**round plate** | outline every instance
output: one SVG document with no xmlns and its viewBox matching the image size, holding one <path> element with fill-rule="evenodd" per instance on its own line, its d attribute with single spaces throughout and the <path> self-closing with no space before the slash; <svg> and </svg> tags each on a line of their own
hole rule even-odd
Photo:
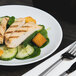
<svg viewBox="0 0 76 76">
<path fill-rule="evenodd" d="M 35 19 L 36 19 L 38 25 L 39 24 L 45 25 L 45 29 L 46 28 L 48 32 L 48 36 L 50 40 L 50 43 L 45 47 L 41 49 L 41 54 L 37 57 L 29 59 L 21 60 L 14 59 L 10 61 L 4 61 L 0 60 L 0 65 L 11 66 L 13 66 L 24 65 L 36 62 L 41 60 L 52 54 L 59 46 L 62 40 L 62 30 L 59 23 L 57 21 L 54 17 L 44 11 L 41 10 L 33 7 L 20 5 L 8 5 L 4 6 L 0 6 L 0 17 L 3 16 L 15 16 L 16 18 L 23 17 L 31 16 L 32 17 Z"/>
</svg>

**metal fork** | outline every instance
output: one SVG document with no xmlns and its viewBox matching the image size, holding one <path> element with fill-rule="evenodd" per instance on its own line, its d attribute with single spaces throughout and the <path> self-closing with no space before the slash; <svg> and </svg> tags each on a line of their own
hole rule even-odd
<svg viewBox="0 0 76 76">
<path fill-rule="evenodd" d="M 65 59 L 67 60 L 71 60 L 75 58 L 76 56 L 76 40 L 72 45 L 67 51 L 68 52 L 66 52 L 62 54 L 60 59 L 58 60 L 52 65 L 40 74 L 39 76 L 45 76 L 50 72 L 59 64 Z"/>
</svg>

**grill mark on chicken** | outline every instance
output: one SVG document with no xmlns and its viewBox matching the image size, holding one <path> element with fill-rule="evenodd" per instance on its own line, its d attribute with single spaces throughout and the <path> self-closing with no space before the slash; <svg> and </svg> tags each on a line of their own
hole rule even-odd
<svg viewBox="0 0 76 76">
<path fill-rule="evenodd" d="M 18 20 L 14 22 L 8 29 L 5 34 L 5 40 L 11 37 L 12 33 L 14 33 L 17 28 L 18 30 L 18 27 L 24 24 L 25 20 L 25 19 L 22 18 L 20 21 L 20 19 L 16 19 Z"/>
<path fill-rule="evenodd" d="M 10 26 L 10 28 L 18 27 L 18 25 L 12 25 L 14 26 Z"/>
<path fill-rule="evenodd" d="M 0 44 L 3 44 L 5 31 L 6 31 L 6 26 L 9 19 L 10 18 L 4 17 L 6 18 L 3 18 L 0 24 L 0 31 L 1 29 L 0 34 L 0 41 L 1 43 Z"/>
<path fill-rule="evenodd" d="M 12 48 L 16 47 L 20 44 L 26 39 L 27 39 L 27 37 L 31 35 L 34 31 L 41 29 L 43 27 L 39 27 L 38 25 L 32 23 L 28 23 L 23 25 L 17 29 L 9 36 L 8 40 L 4 39 L 7 41 L 5 42 L 8 47 Z M 34 26 L 35 25 L 37 26 Z M 10 29 L 10 31 L 11 31 L 11 30 Z M 20 40 L 20 41 L 19 42 L 19 40 Z"/>
<path fill-rule="evenodd" d="M 5 32 L 5 34 L 12 33 L 14 31 L 7 31 L 9 32 Z"/>
<path fill-rule="evenodd" d="M 11 36 L 8 38 L 18 38 L 20 36 Z"/>
<path fill-rule="evenodd" d="M 29 28 L 26 30 L 27 29 L 22 29 L 14 31 L 14 34 L 16 31 L 16 33 L 27 32 L 29 31 L 27 30 L 33 26 L 21 26 L 21 28 Z M 20 36 L 15 35 L 14 37 L 13 35 L 10 37 L 8 38 L 18 38 Z M 8 33 L 10 33 L 9 31 Z M 22 33 L 22 34 L 23 34 L 24 33 Z"/>
<path fill-rule="evenodd" d="M 17 30 L 14 32 L 28 32 L 25 30 Z"/>
</svg>

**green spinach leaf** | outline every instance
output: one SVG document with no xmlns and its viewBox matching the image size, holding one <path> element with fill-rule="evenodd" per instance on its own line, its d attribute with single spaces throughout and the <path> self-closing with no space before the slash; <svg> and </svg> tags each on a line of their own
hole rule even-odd
<svg viewBox="0 0 76 76">
<path fill-rule="evenodd" d="M 47 33 L 46 29 L 42 29 L 39 33 L 41 33 L 46 39 L 47 37 Z"/>
<path fill-rule="evenodd" d="M 9 21 L 8 22 L 7 27 L 8 29 L 10 25 L 15 21 L 15 17 L 13 16 L 11 17 L 9 17 Z"/>
</svg>

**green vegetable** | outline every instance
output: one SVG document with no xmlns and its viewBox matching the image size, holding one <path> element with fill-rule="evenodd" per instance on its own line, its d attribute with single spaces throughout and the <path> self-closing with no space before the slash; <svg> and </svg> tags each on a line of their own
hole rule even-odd
<svg viewBox="0 0 76 76">
<path fill-rule="evenodd" d="M 22 44 L 22 45 L 27 46 L 28 42 L 29 44 L 38 32 L 36 31 L 28 37 Z"/>
<path fill-rule="evenodd" d="M 41 52 L 40 48 L 35 45 L 32 43 L 33 44 L 29 44 L 34 48 L 34 51 L 32 55 L 28 56 L 28 58 L 33 58 L 39 56 Z"/>
<path fill-rule="evenodd" d="M 47 33 L 46 29 L 44 29 L 39 32 L 40 33 L 46 38 L 47 38 Z"/>
<path fill-rule="evenodd" d="M 31 43 L 25 47 L 21 45 L 18 47 L 18 54 L 16 56 L 17 59 L 26 59 L 33 58 L 39 56 L 41 51 L 40 48 L 39 48 L 35 45 Z"/>
<path fill-rule="evenodd" d="M 3 51 L 3 53 L 0 57 L 1 60 L 10 60 L 14 58 L 16 56 L 17 52 L 17 48 L 8 48 L 5 46 L 1 46 L 0 49 L 4 50 Z"/>
<path fill-rule="evenodd" d="M 43 27 L 43 29 L 38 32 L 41 33 L 47 40 L 48 41 L 39 48 L 42 48 L 44 47 L 49 43 L 50 39 L 49 41 L 47 30 L 46 30 L 44 25 L 42 25 Z"/>
<path fill-rule="evenodd" d="M 11 17 L 9 17 L 9 22 L 8 20 L 7 28 L 15 21 L 15 17 L 13 16 Z"/>
<path fill-rule="evenodd" d="M 43 29 L 38 30 L 38 32 L 39 32 L 44 29 L 45 29 L 45 26 L 43 25 L 38 25 L 43 27 L 41 28 Z"/>
<path fill-rule="evenodd" d="M 16 56 L 17 59 L 24 59 L 31 55 L 34 51 L 34 48 L 32 46 L 28 45 L 25 47 L 20 45 L 19 47 L 18 45 L 18 52 Z"/>
</svg>

